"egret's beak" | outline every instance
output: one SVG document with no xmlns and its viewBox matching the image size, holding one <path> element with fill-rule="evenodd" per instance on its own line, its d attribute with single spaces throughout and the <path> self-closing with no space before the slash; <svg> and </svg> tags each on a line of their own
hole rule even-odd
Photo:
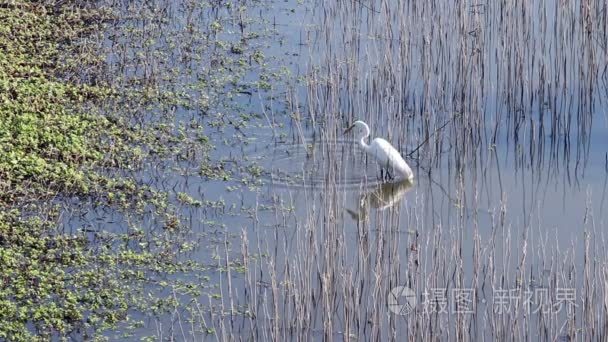
<svg viewBox="0 0 608 342">
<path fill-rule="evenodd" d="M 355 126 L 354 124 L 352 125 L 346 129 L 343 133 L 344 134 L 345 134 L 352 130 Z"/>
</svg>

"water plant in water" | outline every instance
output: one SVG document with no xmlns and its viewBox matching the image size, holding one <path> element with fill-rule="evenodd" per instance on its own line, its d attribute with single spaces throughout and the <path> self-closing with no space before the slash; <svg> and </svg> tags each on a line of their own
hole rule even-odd
<svg viewBox="0 0 608 342">
<path fill-rule="evenodd" d="M 186 287 L 179 285 L 184 282 L 167 279 L 170 275 L 185 272 L 201 272 L 207 268 L 202 264 L 178 259 L 178 255 L 192 248 L 184 225 L 172 213 L 176 208 L 169 203 L 165 192 L 114 170 L 136 170 L 146 157 L 160 151 L 158 141 L 164 141 L 163 148 L 178 152 L 175 146 L 183 141 L 175 131 L 163 130 L 162 124 L 140 127 L 116 115 L 105 115 L 96 109 L 103 103 L 111 103 L 124 98 L 98 78 L 97 84 L 90 80 L 103 64 L 104 56 L 92 55 L 83 40 L 97 38 L 114 16 L 106 9 L 97 9 L 79 1 L 51 4 L 34 0 L 0 6 L 0 16 L 3 23 L 0 33 L 0 235 L 0 339 L 30 341 L 72 336 L 95 337 L 119 326 L 136 328 L 139 324 L 127 324 L 148 315 L 171 311 L 177 304 L 167 299 L 167 288 L 175 294 L 202 292 L 207 282 L 192 282 Z M 136 226 L 142 222 L 141 217 L 149 217 L 156 221 L 164 221 L 165 230 L 144 231 Z M 96 211 L 114 212 L 118 223 L 105 219 L 94 224 L 86 218 Z M 198 202 L 185 195 L 178 195 L 185 205 L 198 206 Z"/>
</svg>

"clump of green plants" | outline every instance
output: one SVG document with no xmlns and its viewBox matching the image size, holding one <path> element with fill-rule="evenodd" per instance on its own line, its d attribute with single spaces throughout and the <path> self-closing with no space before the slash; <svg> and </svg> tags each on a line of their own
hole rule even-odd
<svg viewBox="0 0 608 342">
<path fill-rule="evenodd" d="M 59 81 L 52 76 L 53 70 L 48 67 L 57 61 L 58 43 L 53 37 L 60 28 L 58 23 L 53 23 L 44 12 L 44 8 L 26 2 L 22 7 L 0 9 L 4 24 L 0 34 L 0 115 L 0 176 L 4 188 L 11 191 L 3 191 L 1 197 L 6 202 L 13 201 L 15 196 L 33 195 L 42 192 L 52 195 L 52 190 L 64 187 L 86 191 L 85 176 L 77 167 L 83 163 L 92 162 L 100 159 L 102 154 L 87 134 L 96 128 L 108 125 L 102 118 L 95 118 L 69 110 L 70 104 L 84 97 L 93 96 L 100 91 L 89 87 L 80 87 Z"/>
<path fill-rule="evenodd" d="M 107 176 L 102 170 L 119 165 L 131 165 L 142 159 L 142 147 L 153 138 L 142 129 L 135 129 L 122 122 L 84 109 L 84 104 L 112 99 L 116 94 L 108 87 L 70 80 L 64 75 L 79 63 L 94 62 L 95 58 L 72 47 L 71 42 L 101 27 L 108 14 L 101 11 L 85 10 L 70 1 L 51 7 L 35 0 L 0 5 L 0 104 L 0 263 L 0 339 L 20 341 L 45 340 L 77 334 L 86 337 L 94 337 L 129 320 L 129 309 L 151 310 L 150 302 L 160 302 L 152 295 L 173 284 L 154 280 L 156 276 L 197 269 L 198 265 L 178 261 L 175 255 L 183 248 L 192 248 L 183 239 L 170 239 L 162 236 L 180 231 L 179 220 L 172 220 L 171 232 L 164 230 L 156 234 L 146 234 L 125 224 L 124 231 L 114 233 L 75 226 L 72 232 L 63 232 L 58 204 L 61 198 L 75 198 L 91 201 L 93 205 L 110 207 L 119 212 L 141 212 L 148 210 L 161 217 L 171 210 L 165 195 L 158 191 L 138 184 L 127 178 Z M 156 304 L 155 310 L 163 309 Z"/>
</svg>

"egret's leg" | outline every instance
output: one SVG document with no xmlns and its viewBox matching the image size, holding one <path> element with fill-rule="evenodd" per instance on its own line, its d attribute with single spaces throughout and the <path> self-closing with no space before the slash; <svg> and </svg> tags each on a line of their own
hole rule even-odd
<svg viewBox="0 0 608 342">
<path fill-rule="evenodd" d="M 381 181 L 385 182 L 393 180 L 393 176 L 391 174 L 388 169 L 384 168 L 382 168 L 380 169 L 381 173 L 380 175 Z"/>
</svg>

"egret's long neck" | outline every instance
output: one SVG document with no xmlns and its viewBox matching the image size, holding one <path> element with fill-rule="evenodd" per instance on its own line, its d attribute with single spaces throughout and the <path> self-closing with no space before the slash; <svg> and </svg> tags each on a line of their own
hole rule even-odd
<svg viewBox="0 0 608 342">
<path fill-rule="evenodd" d="M 370 130 L 368 125 L 364 123 L 364 127 L 365 131 L 362 135 L 360 139 L 360 145 L 361 145 L 363 149 L 367 151 L 369 148 L 369 146 L 365 141 L 370 134 Z"/>
<path fill-rule="evenodd" d="M 365 141 L 369 135 L 369 133 L 368 133 L 364 135 L 360 138 L 360 143 L 361 147 L 365 150 L 367 150 L 369 149 L 369 145 Z"/>
</svg>

